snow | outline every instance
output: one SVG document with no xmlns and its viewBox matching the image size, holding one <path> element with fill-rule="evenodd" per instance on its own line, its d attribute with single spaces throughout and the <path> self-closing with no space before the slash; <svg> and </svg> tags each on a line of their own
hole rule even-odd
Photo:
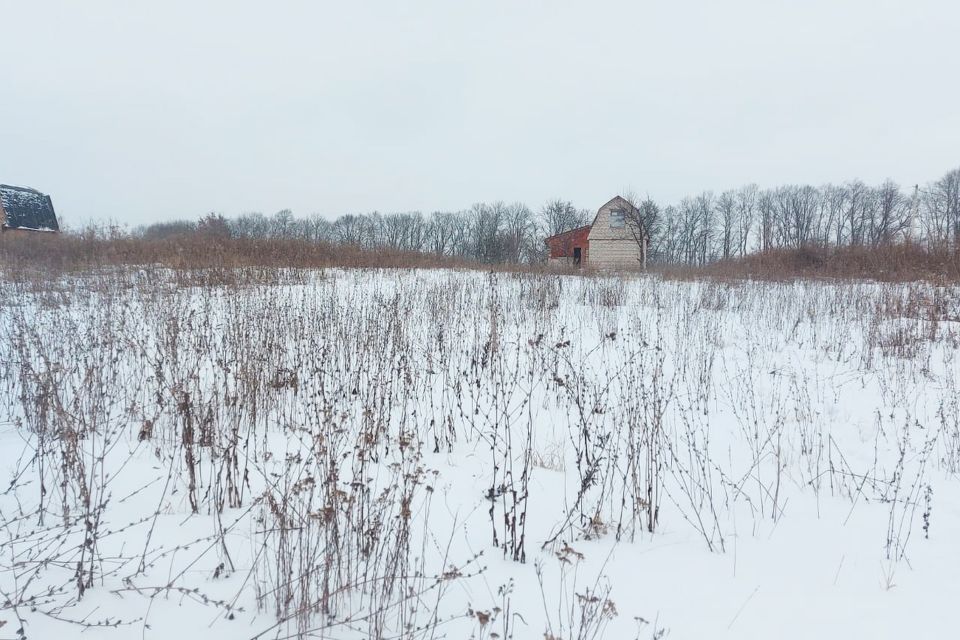
<svg viewBox="0 0 960 640">
<path fill-rule="evenodd" d="M 926 284 L 678 282 L 649 277 L 581 277 L 442 271 L 239 272 L 236 286 L 194 286 L 203 279 L 150 269 L 101 273 L 39 287 L 0 283 L 0 636 L 41 638 L 296 637 L 546 637 L 668 638 L 952 637 L 950 608 L 960 595 L 960 481 L 960 359 L 960 289 Z M 513 512 L 524 535 L 520 544 L 504 521 Z M 305 614 L 277 620 L 277 611 L 302 605 Z M 326 584 L 333 616 L 319 610 Z"/>
</svg>

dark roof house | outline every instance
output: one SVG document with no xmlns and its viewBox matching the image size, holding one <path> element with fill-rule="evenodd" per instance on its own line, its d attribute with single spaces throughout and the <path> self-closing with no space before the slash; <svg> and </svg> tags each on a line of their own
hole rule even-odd
<svg viewBox="0 0 960 640">
<path fill-rule="evenodd" d="M 55 232 L 59 231 L 59 227 L 55 212 L 50 197 L 33 189 L 0 184 L 0 231 L 20 230 L 25 231 Z"/>
</svg>

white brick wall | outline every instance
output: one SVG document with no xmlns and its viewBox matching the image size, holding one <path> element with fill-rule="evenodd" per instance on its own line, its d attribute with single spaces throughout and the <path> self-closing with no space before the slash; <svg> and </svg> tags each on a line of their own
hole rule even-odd
<svg viewBox="0 0 960 640">
<path fill-rule="evenodd" d="M 602 269 L 611 268 L 623 268 L 628 269 L 641 267 L 641 249 L 631 237 L 630 239 L 603 240 L 590 240 L 591 256 L 589 266 Z"/>
<path fill-rule="evenodd" d="M 640 268 L 642 254 L 639 246 L 626 224 L 622 227 L 611 227 L 611 219 L 610 212 L 616 209 L 628 210 L 631 205 L 618 196 L 600 208 L 592 226 L 589 236 L 590 257 L 588 266 L 603 269 L 623 269 Z"/>
</svg>

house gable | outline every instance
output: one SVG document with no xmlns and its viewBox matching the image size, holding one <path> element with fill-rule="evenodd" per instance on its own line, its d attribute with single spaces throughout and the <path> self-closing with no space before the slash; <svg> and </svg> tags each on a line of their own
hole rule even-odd
<svg viewBox="0 0 960 640">
<path fill-rule="evenodd" d="M 598 239 L 603 240 L 613 240 L 628 239 L 633 241 L 633 235 L 625 223 L 619 226 L 612 225 L 611 214 L 616 211 L 621 211 L 625 213 L 636 209 L 630 202 L 618 195 L 600 207 L 591 225 L 590 240 Z"/>
<path fill-rule="evenodd" d="M 591 265 L 600 268 L 635 268 L 640 266 L 642 261 L 642 252 L 630 228 L 627 219 L 630 213 L 637 210 L 630 202 L 618 195 L 600 207 L 593 221 L 588 239 L 591 247 Z M 617 219 L 616 212 L 622 212 L 623 216 Z"/>
</svg>

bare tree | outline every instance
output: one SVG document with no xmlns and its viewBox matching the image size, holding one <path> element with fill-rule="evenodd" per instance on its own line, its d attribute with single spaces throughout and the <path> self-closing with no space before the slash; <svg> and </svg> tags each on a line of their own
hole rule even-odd
<svg viewBox="0 0 960 640">
<path fill-rule="evenodd" d="M 210 238 L 231 238 L 232 232 L 227 220 L 222 214 L 211 212 L 199 220 L 196 226 L 196 232 Z"/>
<path fill-rule="evenodd" d="M 398 250 L 409 251 L 419 251 L 423 248 L 425 241 L 425 223 L 420 212 L 396 213 L 383 215 L 380 222 L 381 234 L 380 242 L 385 246 Z"/>
<path fill-rule="evenodd" d="M 508 206 L 505 211 L 504 231 L 506 239 L 505 243 L 506 257 L 509 262 L 516 263 L 520 262 L 525 252 L 529 250 L 536 226 L 532 211 L 525 205 L 518 202 Z"/>
<path fill-rule="evenodd" d="M 819 193 L 817 189 L 808 185 L 788 185 L 776 189 L 773 193 L 773 202 L 776 222 L 775 226 L 779 246 L 797 248 L 810 244 L 818 227 L 818 220 L 820 211 L 819 202 Z"/>
<path fill-rule="evenodd" d="M 912 202 L 901 191 L 900 186 L 888 179 L 881 186 L 874 190 L 875 194 L 873 200 L 875 206 L 871 208 L 867 232 L 870 245 L 874 247 L 891 244 L 898 236 L 902 236 L 909 227 Z"/>
<path fill-rule="evenodd" d="M 256 212 L 242 214 L 236 219 L 229 222 L 234 237 L 253 238 L 265 238 L 269 236 L 270 222 L 262 213 Z"/>
<path fill-rule="evenodd" d="M 669 205 L 661 210 L 660 215 L 651 234 L 651 240 L 649 252 L 652 260 L 663 263 L 680 263 L 683 259 L 680 251 L 681 243 L 679 231 L 679 213 L 677 207 Z"/>
<path fill-rule="evenodd" d="M 864 242 L 866 220 L 868 219 L 872 196 L 871 189 L 861 181 L 857 180 L 845 184 L 846 195 L 845 202 L 844 229 L 845 233 L 841 233 L 841 240 L 837 245 L 847 244 L 853 246 L 861 246 Z"/>
<path fill-rule="evenodd" d="M 330 242 L 332 239 L 332 223 L 328 220 L 316 212 L 306 220 L 307 234 L 307 239 L 312 242 Z"/>
<path fill-rule="evenodd" d="M 827 184 L 820 188 L 821 195 L 820 202 L 821 234 L 818 242 L 823 246 L 839 246 L 843 245 L 844 214 L 846 210 L 847 191 L 844 187 L 831 184 Z"/>
<path fill-rule="evenodd" d="M 750 238 L 753 231 L 754 220 L 757 207 L 757 200 L 758 188 L 754 183 L 740 188 L 736 193 L 737 207 L 737 235 L 736 239 L 738 255 L 742 257 L 748 253 Z"/>
<path fill-rule="evenodd" d="M 544 204 L 540 213 L 543 225 L 548 235 L 554 235 L 588 224 L 589 214 L 575 208 L 571 202 L 558 199 L 553 199 Z"/>
<path fill-rule="evenodd" d="M 704 264 L 713 257 L 716 231 L 714 227 L 715 219 L 715 199 L 712 192 L 704 192 L 695 197 L 683 199 L 678 206 L 670 211 L 672 219 L 672 241 L 676 243 L 674 252 L 676 261 L 688 264 Z"/>
<path fill-rule="evenodd" d="M 420 211 L 417 211 L 405 214 L 407 227 L 406 244 L 406 250 L 417 252 L 424 250 L 428 241 L 429 226 Z"/>
<path fill-rule="evenodd" d="M 624 213 L 625 224 L 633 239 L 639 247 L 641 255 L 640 261 L 643 269 L 647 268 L 648 255 L 652 232 L 660 217 L 660 208 L 649 196 L 641 200 L 633 194 L 629 192 L 622 196 L 631 206 Z"/>
<path fill-rule="evenodd" d="M 960 254 L 960 168 L 951 171 L 925 189 L 924 198 L 924 221 L 929 243 L 933 245 L 948 246 L 952 243 L 953 249 Z"/>
<path fill-rule="evenodd" d="M 736 192 L 729 190 L 722 193 L 717 200 L 717 207 L 718 219 L 721 226 L 720 233 L 721 253 L 721 257 L 725 259 L 730 258 L 733 254 L 735 246 L 735 238 L 738 208 L 738 201 Z"/>
<path fill-rule="evenodd" d="M 715 237 L 715 199 L 712 192 L 708 191 L 700 194 L 693 200 L 694 208 L 695 232 L 694 239 L 695 263 L 702 265 L 711 260 L 714 254 L 713 244 Z"/>
<path fill-rule="evenodd" d="M 282 209 L 274 214 L 270 220 L 270 236 L 276 238 L 284 238 L 288 237 L 293 220 L 293 212 L 289 209 Z"/>
<path fill-rule="evenodd" d="M 454 238 L 457 232 L 457 227 L 460 223 L 455 214 L 448 212 L 438 212 L 431 214 L 429 222 L 428 245 L 431 251 L 437 255 L 452 255 L 454 252 Z"/>
<path fill-rule="evenodd" d="M 774 237 L 776 213 L 775 199 L 773 191 L 768 189 L 760 192 L 757 202 L 760 223 L 759 236 L 759 251 L 764 252 L 774 249 Z"/>
<path fill-rule="evenodd" d="M 506 217 L 507 206 L 501 201 L 490 204 L 480 203 L 474 204 L 467 213 L 469 218 L 470 256 L 481 262 L 492 263 L 501 261 L 504 254 L 502 226 Z"/>
<path fill-rule="evenodd" d="M 686 264 L 695 264 L 697 255 L 698 225 L 699 227 L 696 201 L 690 197 L 682 199 L 676 209 L 675 222 L 675 239 L 678 244 L 677 249 L 677 260 Z"/>
<path fill-rule="evenodd" d="M 361 216 L 353 214 L 347 214 L 339 217 L 333 224 L 332 229 L 335 238 L 340 244 L 360 246 L 364 238 L 364 228 L 365 222 Z"/>
</svg>

